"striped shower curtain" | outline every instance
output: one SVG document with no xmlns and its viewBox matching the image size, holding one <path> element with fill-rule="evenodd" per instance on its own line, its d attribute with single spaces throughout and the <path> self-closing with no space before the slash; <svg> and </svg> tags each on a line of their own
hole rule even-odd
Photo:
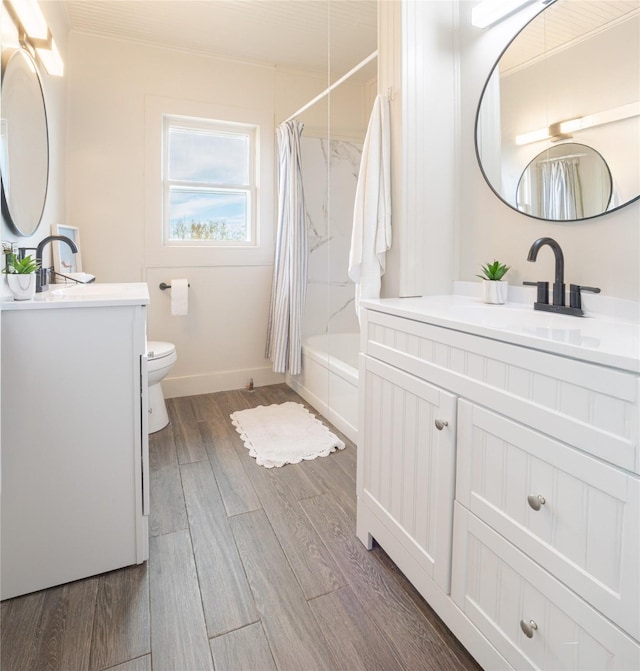
<svg viewBox="0 0 640 671">
<path fill-rule="evenodd" d="M 277 131 L 279 155 L 278 174 L 278 222 L 270 309 L 265 356 L 272 360 L 274 372 L 296 375 L 301 372 L 301 324 L 306 292 L 308 256 L 308 249 L 301 167 L 301 148 L 300 141 L 303 125 L 295 120 L 281 124 Z"/>
</svg>

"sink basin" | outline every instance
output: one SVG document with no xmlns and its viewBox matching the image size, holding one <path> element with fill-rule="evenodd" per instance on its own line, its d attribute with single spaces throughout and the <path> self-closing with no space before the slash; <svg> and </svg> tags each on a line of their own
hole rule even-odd
<svg viewBox="0 0 640 671">
<path fill-rule="evenodd" d="M 531 306 L 527 306 L 518 304 L 505 304 L 501 305 L 493 304 L 483 304 L 461 305 L 453 305 L 448 309 L 452 317 L 463 320 L 491 320 L 492 324 L 497 320 L 523 321 L 531 317 L 533 311 Z"/>
<path fill-rule="evenodd" d="M 77 284 L 54 289 L 50 289 L 49 292 L 55 296 L 80 297 L 94 297 L 110 295 L 114 295 L 114 286 L 110 284 Z"/>
</svg>

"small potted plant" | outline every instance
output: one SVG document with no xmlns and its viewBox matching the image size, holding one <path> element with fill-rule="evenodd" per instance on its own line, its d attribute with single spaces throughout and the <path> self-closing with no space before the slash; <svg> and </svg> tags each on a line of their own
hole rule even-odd
<svg viewBox="0 0 640 671">
<path fill-rule="evenodd" d="M 4 271 L 7 276 L 7 281 L 9 288 L 13 294 L 15 300 L 27 300 L 31 299 L 35 296 L 36 286 L 36 272 L 39 266 L 38 262 L 31 256 L 26 256 L 21 259 L 14 253 L 10 252 L 6 254 L 6 262 Z"/>
<path fill-rule="evenodd" d="M 508 282 L 502 279 L 511 267 L 504 265 L 498 261 L 494 260 L 494 262 L 481 266 L 482 274 L 476 275 L 483 280 L 483 299 L 485 303 L 498 304 L 506 303 L 508 290 Z"/>
</svg>

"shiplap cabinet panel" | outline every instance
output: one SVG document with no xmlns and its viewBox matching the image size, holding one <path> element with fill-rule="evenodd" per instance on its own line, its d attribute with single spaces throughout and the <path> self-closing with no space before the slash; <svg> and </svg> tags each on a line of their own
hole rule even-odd
<svg viewBox="0 0 640 671">
<path fill-rule="evenodd" d="M 378 361 L 363 356 L 361 383 L 368 401 L 360 428 L 366 449 L 364 456 L 358 515 L 358 536 L 366 543 L 368 534 L 374 535 L 368 525 L 371 511 L 395 535 L 403 552 L 412 557 L 445 592 L 449 592 L 453 493 L 454 489 L 455 453 L 456 397 L 445 391 Z M 436 427 L 436 420 L 446 423 L 440 431 Z"/>
<path fill-rule="evenodd" d="M 640 429 L 640 388 L 637 375 L 627 372 L 437 326 L 368 310 L 367 328 L 362 350 L 373 358 L 379 359 L 481 405 L 500 409 L 502 413 L 535 429 L 541 429 L 566 443 L 620 467 L 640 474 L 640 450 L 638 445 Z"/>
<path fill-rule="evenodd" d="M 638 477 L 615 468 L 495 413 L 462 400 L 458 407 L 457 500 L 559 578 L 636 638 L 640 638 L 640 534 L 639 503 L 640 481 Z M 533 507 L 527 499 L 534 496 Z"/>
<path fill-rule="evenodd" d="M 452 583 L 452 596 L 456 603 L 515 669 L 533 669 L 561 671 L 627 671 L 640 668 L 640 656 L 637 643 L 559 581 L 463 507 L 456 503 L 455 512 L 454 568 Z M 520 621 L 530 628 L 531 637 L 526 636 Z"/>
</svg>

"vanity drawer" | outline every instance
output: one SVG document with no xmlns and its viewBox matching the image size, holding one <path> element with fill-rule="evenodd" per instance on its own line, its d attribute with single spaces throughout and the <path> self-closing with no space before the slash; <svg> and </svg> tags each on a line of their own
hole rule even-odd
<svg viewBox="0 0 640 671">
<path fill-rule="evenodd" d="M 456 503 L 454 518 L 454 554 L 452 584 L 452 596 L 457 605 L 515 669 L 542 669 L 586 671 L 627 671 L 640 668 L 640 650 L 639 645 L 552 576 L 471 513 Z"/>
<path fill-rule="evenodd" d="M 499 408 L 501 413 L 535 429 L 540 429 L 566 443 L 627 470 L 640 474 L 640 454 L 638 450 L 640 378 L 635 374 L 491 339 L 367 309 L 363 324 L 362 351 L 369 355 L 487 407 Z"/>
<path fill-rule="evenodd" d="M 524 426 L 469 402 L 460 399 L 458 409 L 458 436 L 456 497 L 458 501 L 636 638 L 640 639 L 640 573 L 638 569 L 640 558 L 639 517 L 640 481 L 638 477 L 617 469 Z"/>
</svg>

